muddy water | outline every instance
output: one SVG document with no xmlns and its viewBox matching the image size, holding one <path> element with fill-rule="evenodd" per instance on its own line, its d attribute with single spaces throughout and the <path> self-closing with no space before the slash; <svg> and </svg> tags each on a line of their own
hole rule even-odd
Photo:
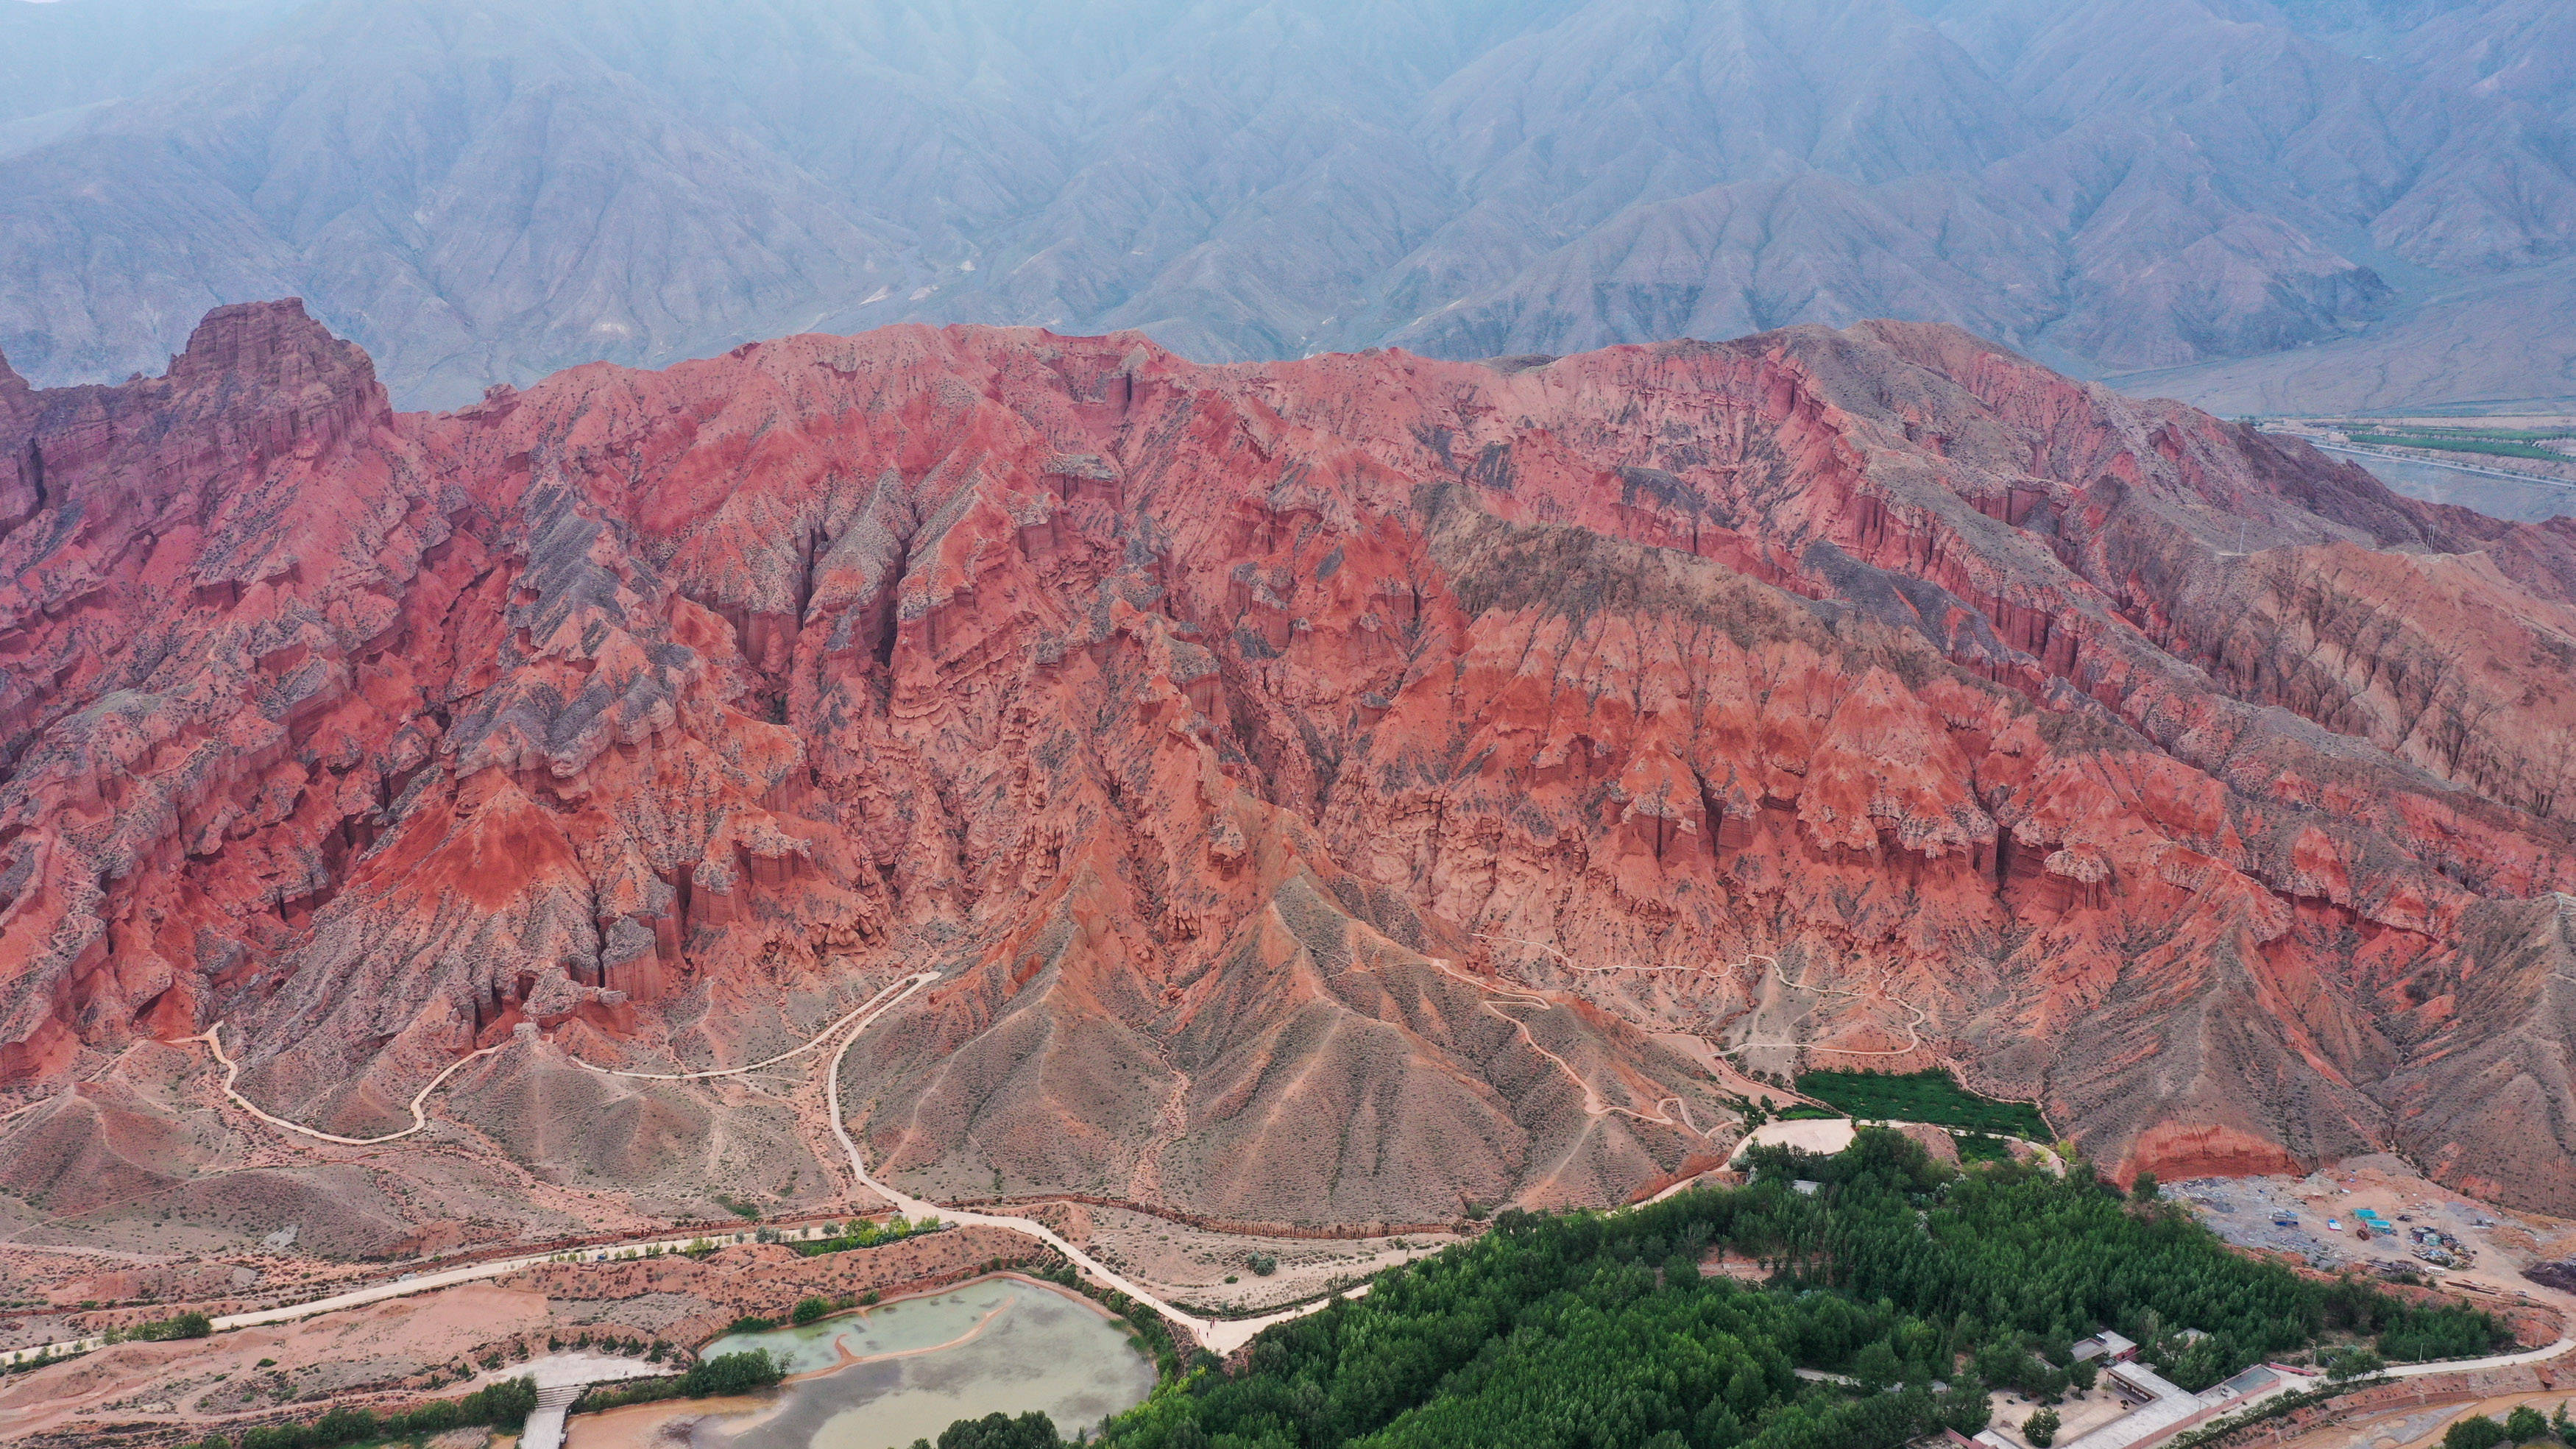
<svg viewBox="0 0 2576 1449">
<path fill-rule="evenodd" d="M 1044 1410 L 1067 1437 L 1143 1400 L 1154 1384 L 1153 1363 L 1129 1343 L 1125 1331 L 1087 1302 L 1022 1280 L 996 1277 L 808 1326 L 724 1337 L 702 1351 L 706 1356 L 759 1347 L 787 1357 L 790 1375 L 815 1375 L 787 1384 L 759 1410 L 704 1418 L 684 1430 L 690 1449 L 904 1449 L 917 1438 L 935 1439 L 954 1419 Z"/>
</svg>

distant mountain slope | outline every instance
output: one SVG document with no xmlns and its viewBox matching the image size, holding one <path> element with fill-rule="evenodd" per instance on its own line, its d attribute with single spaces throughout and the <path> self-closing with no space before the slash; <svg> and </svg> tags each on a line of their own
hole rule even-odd
<svg viewBox="0 0 2576 1449">
<path fill-rule="evenodd" d="M 2121 376 L 2116 383 L 2135 393 L 2173 396 L 2228 415 L 2382 410 L 2427 405 L 2507 403 L 2524 398 L 2576 404 L 2576 353 L 2567 340 L 2576 336 L 2576 258 L 2466 282 L 2398 310 L 2353 336 L 2309 347 L 2186 368 Z"/>
<path fill-rule="evenodd" d="M 925 319 L 1139 330 L 1208 361 L 1396 344 L 1442 356 L 1530 353 L 1884 315 L 1956 322 L 2088 375 L 2211 366 L 2342 341 L 2467 283 L 2515 284 L 2576 248 L 2576 179 L 2562 7 L 2517 0 L 2415 6 L 2159 0 L 1840 0 L 1505 0 L 1458 3 L 915 0 L 856 7 L 816 0 L 333 0 L 200 11 L 176 0 L 9 1 L 0 28 L 44 35 L 54 111 L 24 120 L 0 183 L 0 346 L 43 381 L 103 380 L 158 366 L 208 304 L 293 290 L 374 352 L 399 402 L 443 405 L 592 358 L 653 365 L 780 333 Z M 2576 342 L 2553 311 L 2495 372 L 2498 388 L 2543 393 Z M 173 80 L 169 45 L 115 46 L 152 16 L 245 46 Z M 62 77 L 84 42 L 103 53 L 93 84 Z"/>
<path fill-rule="evenodd" d="M 173 73 L 221 57 L 295 9 L 298 0 L 15 0 L 0 4 L 0 124 L 138 95 Z"/>
</svg>

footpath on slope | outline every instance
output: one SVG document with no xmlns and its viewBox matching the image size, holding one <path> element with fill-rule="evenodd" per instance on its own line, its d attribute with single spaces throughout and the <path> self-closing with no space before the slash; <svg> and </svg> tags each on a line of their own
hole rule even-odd
<svg viewBox="0 0 2576 1449">
<path fill-rule="evenodd" d="M 1043 1224 L 1021 1217 L 949 1208 L 912 1196 L 874 1177 L 842 1117 L 838 1078 L 847 1053 L 868 1028 L 940 976 L 923 971 L 885 988 L 793 1050 L 748 1066 L 683 1073 L 645 1073 L 604 1067 L 573 1057 L 575 1063 L 600 1074 L 655 1080 L 697 1080 L 741 1075 L 800 1056 L 838 1032 L 842 1035 L 826 1069 L 825 1110 L 857 1183 L 907 1216 L 1002 1229 L 1044 1242 L 1084 1273 L 1180 1325 L 1212 1353 L 1230 1354 L 1267 1328 L 1367 1294 L 1366 1283 L 1259 1317 L 1215 1320 L 1186 1312 L 1083 1251 Z M 681 1251 L 707 1240 L 702 1232 L 682 1235 L 651 1235 L 580 1249 L 560 1249 L 421 1273 L 300 1303 L 216 1317 L 211 1321 L 217 1332 L 280 1323 L 519 1272 L 548 1262 L 599 1262 Z M 485 1048 L 453 1062 L 411 1098 L 412 1126 L 373 1138 L 354 1138 L 304 1127 L 263 1110 L 236 1091 L 239 1065 L 222 1050 L 219 1022 L 203 1033 L 173 1043 L 202 1041 L 226 1070 L 223 1094 L 251 1115 L 282 1129 L 338 1145 L 369 1146 L 404 1138 L 426 1128 L 425 1100 L 457 1070 L 508 1045 Z M 2476 1358 L 2392 1367 L 2388 1374 L 2403 1377 L 2524 1365 L 2552 1359 L 2576 1346 L 2576 1332 L 2542 1348 Z M 0 1363 L 16 1365 L 38 1357 L 88 1352 L 106 1345 L 104 1334 L 30 1346 L 0 1357 Z M 1530 1041 L 1574 1081 L 1593 1115 L 1620 1113 L 1646 1121 L 1659 1120 L 1625 1108 L 1609 1107 L 1571 1065 Z M 780 1231 L 782 1241 L 820 1238 L 819 1226 Z M 1438 969 L 1482 990 L 1490 989 L 1436 961 Z M 1499 993 L 1545 1004 L 1542 998 L 1506 987 Z M 1678 1184 L 1650 1201 L 1659 1201 L 1684 1185 Z M 1685 1121 L 1663 1123 L 1695 1131 Z M 1517 1018 L 1496 1012 L 1527 1031 Z"/>
<path fill-rule="evenodd" d="M 1267 1327 L 1314 1312 L 1339 1299 L 1364 1296 L 1366 1285 L 1258 1318 L 1235 1320 L 1210 1319 L 1187 1313 L 1100 1262 L 1042 1224 L 1020 1217 L 950 1209 L 905 1193 L 873 1176 L 855 1139 L 848 1132 L 840 1106 L 839 1075 L 844 1058 L 868 1023 L 862 1022 L 850 1031 L 833 1054 L 826 1074 L 826 1109 L 832 1132 L 843 1149 L 857 1181 L 907 1216 L 935 1216 L 944 1222 L 991 1226 L 1044 1241 L 1091 1278 L 1133 1299 L 1188 1330 L 1204 1348 L 1221 1355 L 1233 1352 Z M 896 1002 L 937 978 L 936 972 L 915 976 Z"/>
<path fill-rule="evenodd" d="M 1679 1129 L 1707 1141 L 1716 1129 L 1700 1129 L 1690 1121 L 1687 1102 L 1677 1095 L 1657 1098 L 1651 1115 L 1632 1108 L 1607 1104 L 1593 1084 L 1559 1054 L 1540 1044 L 1527 1022 L 1500 1009 L 1496 1000 L 1550 1010 L 1558 1004 L 1533 991 L 1499 982 L 1485 981 L 1455 969 L 1455 963 L 1448 958 L 1428 957 L 1429 963 L 1441 973 L 1479 993 L 1479 1008 L 1514 1026 L 1524 1045 L 1553 1064 L 1579 1091 L 1587 1116 L 1623 1115 L 1640 1122 Z M 1678 1119 L 1664 1111 L 1667 1103 L 1679 1111 Z"/>
<path fill-rule="evenodd" d="M 925 971 L 888 986 L 792 1049 L 748 1065 L 683 1072 L 652 1072 L 606 1067 L 573 1054 L 572 1063 L 600 1075 L 652 1081 L 694 1081 L 740 1076 L 790 1061 L 843 1034 L 827 1068 L 826 1103 L 833 1134 L 843 1148 L 857 1182 L 907 1216 L 937 1216 L 943 1221 L 1000 1228 L 1043 1241 L 1093 1278 L 1180 1324 L 1212 1352 L 1229 1353 L 1271 1325 L 1312 1313 L 1341 1298 L 1365 1295 L 1365 1284 L 1258 1317 L 1215 1320 L 1186 1312 L 1089 1255 L 1046 1226 L 1020 1216 L 950 1209 L 904 1193 L 873 1177 L 840 1115 L 838 1076 L 847 1052 L 870 1025 L 934 980 L 938 973 Z M 560 1256 L 550 1253 L 504 1259 L 405 1278 L 294 1305 L 216 1319 L 218 1329 L 273 1323 L 515 1272 Z M 313 1140 L 348 1146 L 374 1146 L 411 1136 L 427 1128 L 426 1099 L 469 1063 L 503 1050 L 507 1042 L 471 1053 L 445 1068 L 410 1099 L 411 1126 L 365 1139 L 313 1129 L 262 1109 L 237 1090 L 240 1065 L 223 1050 L 220 1021 L 203 1033 L 173 1043 L 203 1042 L 224 1070 L 223 1094 L 260 1121 Z M 1623 1115 L 1645 1123 L 1679 1128 L 1705 1140 L 1714 1133 L 1691 1122 L 1686 1101 L 1674 1096 L 1656 1100 L 1651 1113 L 1605 1103 L 1590 1082 L 1560 1055 L 1540 1045 L 1526 1023 L 1487 1000 L 1483 1007 L 1514 1026 L 1529 1047 L 1554 1065 L 1580 1092 L 1588 1116 Z M 589 1261 L 687 1245 L 697 1237 L 647 1237 L 583 1252 L 579 1260 Z M 1551 1005 L 1537 994 L 1478 981 L 1454 969 L 1454 963 L 1434 958 L 1435 968 L 1478 991 L 1522 1005 Z M 95 1336 L 25 1349 L 0 1361 L 11 1363 L 44 1351 L 86 1351 L 105 1342 Z"/>
<path fill-rule="evenodd" d="M 225 1072 L 221 1090 L 228 1099 L 255 1117 L 274 1126 L 321 1141 L 350 1146 L 373 1146 L 402 1139 L 425 1129 L 429 1122 L 424 1110 L 426 1099 L 457 1071 L 476 1060 L 501 1051 L 508 1043 L 487 1047 L 460 1058 L 441 1071 L 410 1100 L 409 1110 L 414 1122 L 408 1127 L 374 1137 L 356 1138 L 313 1129 L 267 1112 L 236 1090 L 240 1065 L 225 1053 L 220 1040 L 222 1024 L 219 1020 L 199 1035 L 169 1040 L 172 1046 L 202 1041 Z"/>
<path fill-rule="evenodd" d="M 1085 1253 L 1042 1224 L 1011 1215 L 952 1210 L 902 1192 L 874 1178 L 841 1119 L 837 1076 L 848 1051 L 868 1028 L 939 976 L 925 971 L 890 985 L 789 1052 L 749 1066 L 684 1073 L 633 1073 L 571 1058 L 593 1073 L 656 1080 L 695 1080 L 738 1075 L 792 1059 L 840 1033 L 828 1070 L 826 1097 L 833 1133 L 847 1155 L 858 1184 L 907 1216 L 1000 1228 L 1045 1242 L 1090 1276 L 1179 1324 L 1213 1352 L 1229 1353 L 1269 1326 L 1319 1310 L 1340 1298 L 1364 1296 L 1366 1284 L 1254 1319 L 1220 1320 L 1189 1314 Z M 267 1326 L 516 1273 L 551 1262 L 604 1262 L 686 1250 L 708 1239 L 705 1233 L 655 1234 L 577 1249 L 557 1249 L 419 1273 L 298 1303 L 214 1317 L 215 1331 Z M 202 1042 L 225 1069 L 223 1094 L 256 1119 L 307 1138 L 344 1146 L 371 1146 L 407 1137 L 426 1128 L 425 1103 L 457 1070 L 508 1045 L 484 1048 L 449 1065 L 411 1099 L 412 1126 L 376 1137 L 357 1138 L 309 1128 L 264 1110 L 236 1090 L 240 1065 L 222 1050 L 219 1022 L 205 1032 L 172 1043 Z M 36 1344 L 0 1356 L 0 1364 L 19 1365 L 39 1358 L 90 1352 L 108 1345 L 104 1334 Z M 824 1235 L 820 1226 L 779 1230 L 781 1241 L 817 1240 Z"/>
<path fill-rule="evenodd" d="M 814 1049 L 855 1020 L 863 1028 L 881 1006 L 888 1008 L 912 994 L 926 980 L 936 980 L 936 973 L 926 973 L 887 986 L 862 1004 L 826 1026 L 801 1045 L 760 1062 L 742 1066 L 673 1073 L 660 1073 L 611 1068 L 591 1063 L 575 1055 L 567 1054 L 574 1063 L 597 1074 L 635 1079 L 665 1081 L 685 1081 L 715 1079 L 747 1074 L 788 1061 Z M 892 1001 L 887 1000 L 889 994 L 899 992 Z"/>
</svg>

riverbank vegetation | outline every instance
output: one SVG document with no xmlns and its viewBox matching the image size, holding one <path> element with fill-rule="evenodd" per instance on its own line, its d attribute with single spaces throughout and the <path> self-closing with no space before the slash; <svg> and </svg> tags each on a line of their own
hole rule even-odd
<svg viewBox="0 0 2576 1449">
<path fill-rule="evenodd" d="M 246 1429 L 237 1440 L 221 1434 L 208 1436 L 180 1449 L 327 1449 L 392 1440 L 418 1440 L 454 1429 L 487 1427 L 516 1432 L 536 1405 L 537 1390 L 534 1378 L 522 1377 L 494 1383 L 455 1400 L 443 1400 L 381 1415 L 361 1407 L 335 1407 L 313 1422 L 266 1425 Z"/>
<path fill-rule="evenodd" d="M 682 1374 L 592 1386 L 573 1404 L 570 1413 L 586 1413 L 640 1403 L 679 1398 L 721 1397 L 741 1394 L 780 1383 L 786 1374 L 783 1362 L 775 1355 L 763 1349 L 724 1354 L 695 1364 Z"/>
<path fill-rule="evenodd" d="M 110 1344 L 122 1341 L 167 1341 L 210 1337 L 214 1331 L 210 1317 L 202 1311 L 190 1310 L 166 1319 L 140 1323 L 124 1329 L 109 1329 L 103 1337 Z"/>
<path fill-rule="evenodd" d="M 868 1219 L 853 1220 L 834 1234 L 818 1240 L 789 1242 L 785 1244 L 801 1255 L 809 1257 L 879 1246 L 901 1241 L 910 1237 L 939 1230 L 945 1225 L 936 1216 L 927 1216 L 916 1221 L 896 1214 L 882 1222 Z"/>
</svg>

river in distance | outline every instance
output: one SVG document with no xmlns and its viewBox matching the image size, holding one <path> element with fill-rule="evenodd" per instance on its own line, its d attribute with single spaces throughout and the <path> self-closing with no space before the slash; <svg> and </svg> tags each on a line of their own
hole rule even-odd
<svg viewBox="0 0 2576 1449">
<path fill-rule="evenodd" d="M 2399 493 L 2430 502 L 2456 504 L 2507 520 L 2536 521 L 2563 514 L 2576 513 L 2576 487 L 2546 479 L 2523 482 L 2461 471 L 2415 460 L 2333 454 L 2337 461 L 2358 462 Z"/>
</svg>

